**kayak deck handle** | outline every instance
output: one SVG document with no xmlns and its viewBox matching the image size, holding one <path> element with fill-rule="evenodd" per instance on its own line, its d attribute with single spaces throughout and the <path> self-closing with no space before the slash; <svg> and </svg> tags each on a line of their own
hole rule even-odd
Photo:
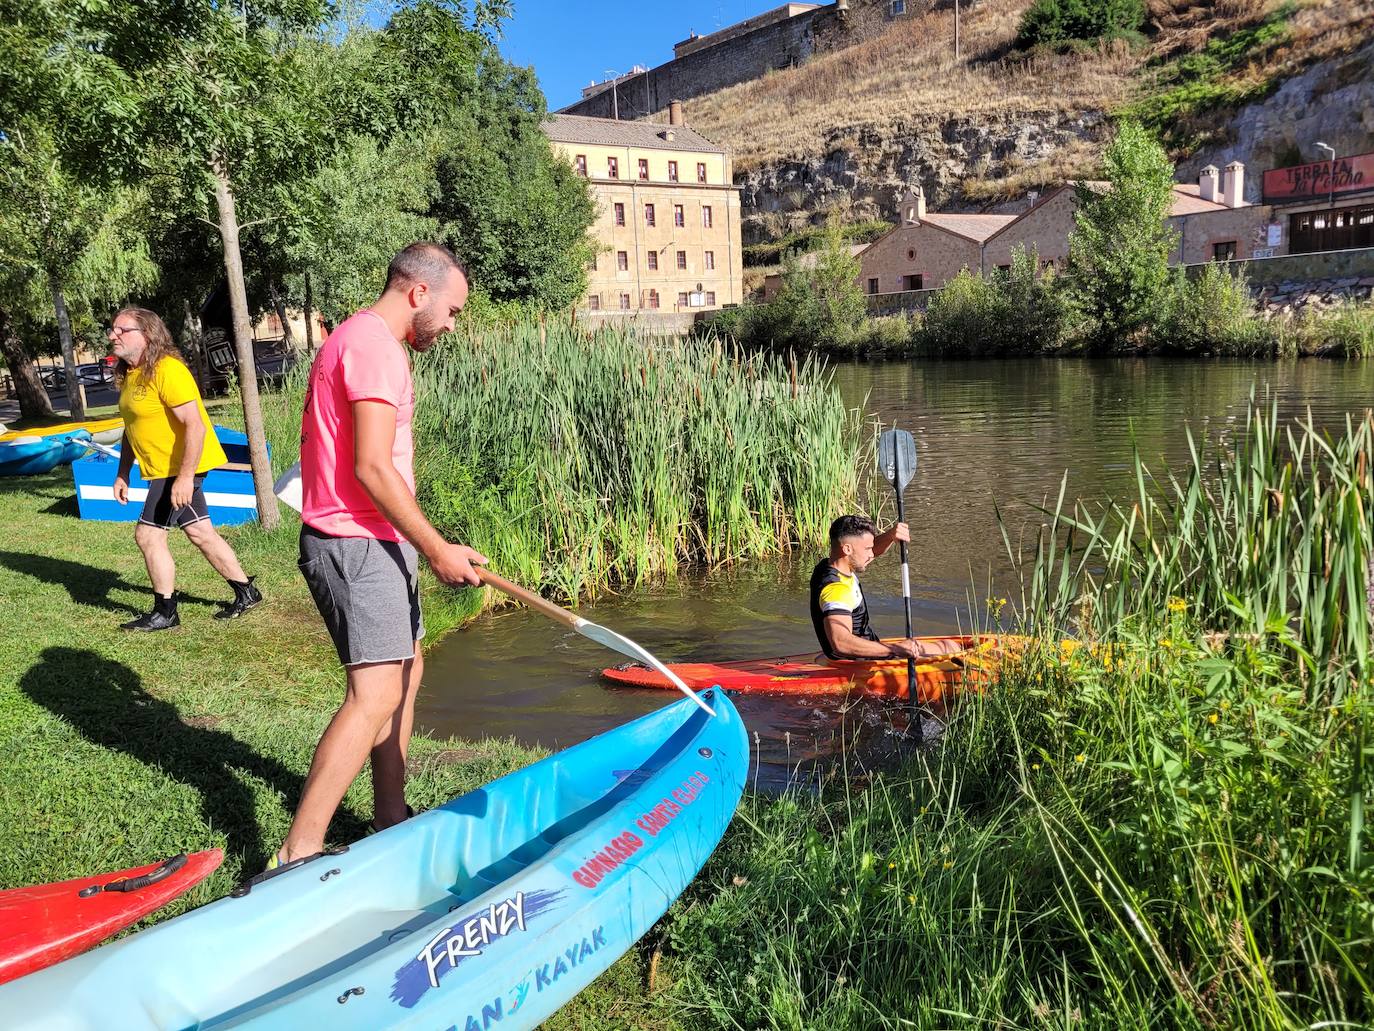
<svg viewBox="0 0 1374 1031">
<path fill-rule="evenodd" d="M 362 986 L 356 986 L 349 989 L 339 996 L 337 1000 L 338 1004 L 343 1004 L 347 1002 L 352 995 L 361 996 L 365 994 L 365 988 Z"/>
<path fill-rule="evenodd" d="M 162 881 L 185 866 L 188 861 L 188 854 L 182 853 L 167 860 L 148 873 L 138 877 L 121 879 L 102 885 L 92 885 L 80 890 L 77 895 L 81 898 L 90 898 L 102 892 L 132 892 L 141 890 Z"/>
</svg>

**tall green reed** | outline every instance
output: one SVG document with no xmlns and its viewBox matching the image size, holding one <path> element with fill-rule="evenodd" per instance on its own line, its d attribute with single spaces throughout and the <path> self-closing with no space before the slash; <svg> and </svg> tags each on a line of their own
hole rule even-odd
<svg viewBox="0 0 1374 1031">
<path fill-rule="evenodd" d="M 823 540 L 830 520 L 856 498 L 860 416 L 846 408 L 820 362 L 788 363 L 763 355 L 746 355 L 723 341 L 650 336 L 635 328 L 588 329 L 565 320 L 526 321 L 451 337 L 415 361 L 417 491 L 424 508 L 442 531 L 481 550 L 506 574 L 570 599 L 674 574 L 683 563 L 723 563 Z M 278 466 L 293 459 L 305 375 L 297 370 L 281 392 L 263 403 Z"/>
</svg>

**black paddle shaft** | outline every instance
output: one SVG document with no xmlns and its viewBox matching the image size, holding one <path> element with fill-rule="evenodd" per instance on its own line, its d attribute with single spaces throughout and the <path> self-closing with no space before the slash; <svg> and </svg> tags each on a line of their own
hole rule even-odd
<svg viewBox="0 0 1374 1031">
<path fill-rule="evenodd" d="M 909 702 L 917 740 L 922 739 L 923 733 L 916 686 L 915 661 L 914 657 L 908 656 L 907 663 Z M 900 541 L 900 559 L 904 570 L 903 583 L 903 594 L 905 621 L 905 635 L 908 641 L 912 638 L 912 628 L 909 586 L 908 547 L 906 541 Z M 894 476 L 893 485 L 896 495 L 898 523 L 905 522 L 903 492 L 897 478 L 898 472 L 894 467 Z"/>
</svg>

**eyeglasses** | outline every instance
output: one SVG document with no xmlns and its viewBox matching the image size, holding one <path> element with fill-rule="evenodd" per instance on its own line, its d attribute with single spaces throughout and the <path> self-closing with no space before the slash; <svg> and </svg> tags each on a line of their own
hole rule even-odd
<svg viewBox="0 0 1374 1031">
<path fill-rule="evenodd" d="M 113 336 L 120 337 L 126 334 L 134 332 L 141 332 L 141 327 L 137 326 L 132 327 L 115 325 L 110 327 L 109 334 Z"/>
</svg>

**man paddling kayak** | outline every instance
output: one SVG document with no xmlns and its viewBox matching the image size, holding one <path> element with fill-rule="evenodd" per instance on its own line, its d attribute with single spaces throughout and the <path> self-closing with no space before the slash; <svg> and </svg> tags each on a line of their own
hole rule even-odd
<svg viewBox="0 0 1374 1031">
<path fill-rule="evenodd" d="M 860 659 L 915 658 L 947 654 L 962 647 L 960 642 L 952 640 L 917 640 L 882 641 L 871 627 L 865 598 L 857 577 L 878 557 L 885 553 L 896 541 L 910 541 L 908 525 L 900 521 L 880 534 L 871 519 L 858 515 L 844 515 L 835 520 L 829 530 L 830 552 L 813 570 L 810 583 L 810 610 L 814 628 L 823 651 L 829 659 Z"/>
</svg>

